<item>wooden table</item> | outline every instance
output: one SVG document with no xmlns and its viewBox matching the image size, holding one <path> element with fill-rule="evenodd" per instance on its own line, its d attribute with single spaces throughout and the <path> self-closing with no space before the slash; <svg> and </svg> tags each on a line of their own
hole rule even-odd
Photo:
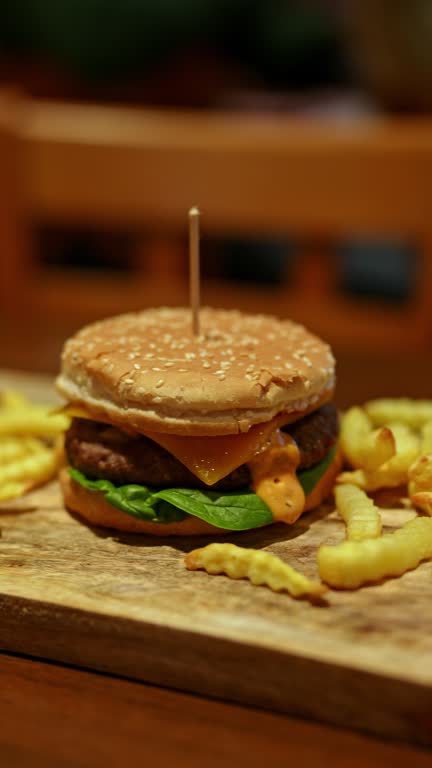
<svg viewBox="0 0 432 768">
<path fill-rule="evenodd" d="M 272 714 L 79 670 L 28 659 L 0 655 L 0 764 L 8 768 L 104 768 L 145 765 L 185 767 L 204 766 L 208 768 L 237 765 L 260 768 L 265 763 L 276 766 L 286 764 L 303 768 L 326 766 L 341 768 L 426 767 L 431 765 L 431 755 L 405 746 L 386 744 L 353 733 Z"/>
<path fill-rule="evenodd" d="M 333 766 L 337 768 L 354 768 L 362 766 L 430 766 L 431 753 L 400 744 L 385 743 L 353 732 L 298 720 L 288 717 L 169 690 L 35 659 L 0 654 L 0 765 L 9 768 L 51 768 L 97 766 L 142 765 L 147 757 L 153 765 L 194 766 L 246 765 L 261 766 L 264 760 L 275 766 L 287 762 L 294 766 Z M 47 393 L 47 382 L 42 379 L 2 374 L 1 385 L 16 383 L 39 400 Z"/>
</svg>

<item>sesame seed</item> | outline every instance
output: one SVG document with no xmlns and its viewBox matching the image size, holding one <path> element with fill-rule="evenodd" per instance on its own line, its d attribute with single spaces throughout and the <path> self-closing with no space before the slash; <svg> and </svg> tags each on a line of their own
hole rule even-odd
<svg viewBox="0 0 432 768">
<path fill-rule="evenodd" d="M 164 364 L 164 367 L 168 368 L 173 366 L 174 364 L 174 363 L 170 361 L 166 361 Z"/>
<path fill-rule="evenodd" d="M 135 381 L 131 378 L 126 378 L 124 381 L 125 384 L 133 384 L 134 382 Z"/>
<path fill-rule="evenodd" d="M 162 369 L 159 367 L 152 367 L 151 370 L 156 372 L 160 372 Z"/>
<path fill-rule="evenodd" d="M 196 357 L 195 353 L 190 352 L 186 352 L 188 353 L 185 353 L 185 359 L 190 360 L 192 360 L 196 358 Z"/>
<path fill-rule="evenodd" d="M 204 361 L 202 365 L 203 365 L 203 367 L 207 369 L 211 367 L 211 365 L 208 361 Z"/>
<path fill-rule="evenodd" d="M 153 398 L 153 402 L 157 404 L 161 402 L 162 402 L 162 398 L 158 396 L 157 396 Z"/>
<path fill-rule="evenodd" d="M 141 368 L 140 364 L 135 363 L 134 366 L 134 367 L 136 370 L 140 370 Z"/>
<path fill-rule="evenodd" d="M 226 376 L 225 378 L 225 374 L 222 374 L 218 377 L 220 381 L 221 381 L 225 380 Z"/>
<path fill-rule="evenodd" d="M 161 379 L 157 381 L 155 385 L 156 388 L 160 388 L 164 383 L 164 379 Z"/>
<path fill-rule="evenodd" d="M 184 368 L 181 368 L 179 369 L 178 370 L 179 373 L 184 373 L 188 372 L 188 370 Z"/>
</svg>

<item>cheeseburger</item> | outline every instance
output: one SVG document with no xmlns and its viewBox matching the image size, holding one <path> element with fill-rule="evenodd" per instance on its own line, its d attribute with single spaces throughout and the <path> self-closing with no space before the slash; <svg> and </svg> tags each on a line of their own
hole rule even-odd
<svg viewBox="0 0 432 768">
<path fill-rule="evenodd" d="M 87 326 L 65 343 L 57 388 L 67 400 L 72 421 L 64 443 L 69 464 L 63 471 L 61 480 L 66 506 L 93 524 L 129 531 L 161 535 L 212 534 L 251 529 L 275 522 L 291 523 L 330 493 L 340 463 L 336 447 L 338 431 L 337 411 L 332 401 L 335 381 L 333 357 L 329 346 L 298 324 L 270 317 L 215 309 L 201 309 L 201 335 L 192 336 L 190 310 L 163 308 L 119 316 Z"/>
</svg>

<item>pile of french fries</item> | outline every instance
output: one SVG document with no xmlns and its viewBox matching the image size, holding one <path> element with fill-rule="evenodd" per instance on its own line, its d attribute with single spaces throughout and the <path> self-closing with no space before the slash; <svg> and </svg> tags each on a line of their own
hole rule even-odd
<svg viewBox="0 0 432 768">
<path fill-rule="evenodd" d="M 0 396 L 0 501 L 4 502 L 21 496 L 29 491 L 53 478 L 57 473 L 62 462 L 63 452 L 63 434 L 69 423 L 68 417 L 60 413 L 53 413 L 49 406 L 34 404 L 18 392 L 6 390 Z"/>
<path fill-rule="evenodd" d="M 432 517 L 416 517 L 394 532 L 382 534 L 381 512 L 368 494 L 387 488 L 401 488 L 400 496 L 407 494 L 413 507 L 432 515 L 432 401 L 384 398 L 367 402 L 363 408 L 353 407 L 342 416 L 340 441 L 345 460 L 351 468 L 338 476 L 335 491 L 336 506 L 346 525 L 346 542 L 336 546 L 321 546 L 318 553 L 318 563 L 321 578 L 330 586 L 342 588 L 355 588 L 366 582 L 376 581 L 389 576 L 397 576 L 417 566 L 423 559 L 432 557 Z"/>
<path fill-rule="evenodd" d="M 432 400 L 386 399 L 371 400 L 362 407 L 351 407 L 341 418 L 340 446 L 348 469 L 338 476 L 334 490 L 336 507 L 346 526 L 346 540 L 336 546 L 320 545 L 317 555 L 319 574 L 325 585 L 336 588 L 354 589 L 368 582 L 375 582 L 390 576 L 398 576 L 415 567 L 423 560 L 432 557 Z M 186 565 L 189 569 L 203 568 L 209 573 L 225 573 L 233 578 L 248 578 L 255 584 L 265 584 L 275 591 L 285 590 L 295 597 L 307 595 L 314 598 L 327 588 L 318 582 L 307 579 L 289 566 L 268 553 L 243 549 L 230 544 L 213 544 L 187 554 Z M 414 510 L 421 512 L 392 533 L 383 533 L 381 510 L 371 494 L 386 488 L 400 489 L 400 498 L 406 496 Z"/>
</svg>

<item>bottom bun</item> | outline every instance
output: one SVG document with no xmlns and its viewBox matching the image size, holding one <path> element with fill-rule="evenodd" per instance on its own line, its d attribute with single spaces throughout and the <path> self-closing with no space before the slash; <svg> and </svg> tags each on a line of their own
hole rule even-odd
<svg viewBox="0 0 432 768">
<path fill-rule="evenodd" d="M 103 493 L 89 491 L 74 481 L 65 467 L 60 473 L 60 482 L 63 493 L 65 505 L 68 509 L 86 519 L 90 524 L 119 530 L 132 533 L 141 533 L 159 536 L 178 536 L 217 535 L 230 534 L 235 532 L 214 526 L 198 518 L 188 515 L 183 521 L 164 524 L 139 520 L 119 510 L 108 502 L 104 497 Z M 304 512 L 319 505 L 325 498 L 331 494 L 335 479 L 341 468 L 341 455 L 336 454 L 335 459 L 310 494 L 306 498 Z"/>
</svg>

